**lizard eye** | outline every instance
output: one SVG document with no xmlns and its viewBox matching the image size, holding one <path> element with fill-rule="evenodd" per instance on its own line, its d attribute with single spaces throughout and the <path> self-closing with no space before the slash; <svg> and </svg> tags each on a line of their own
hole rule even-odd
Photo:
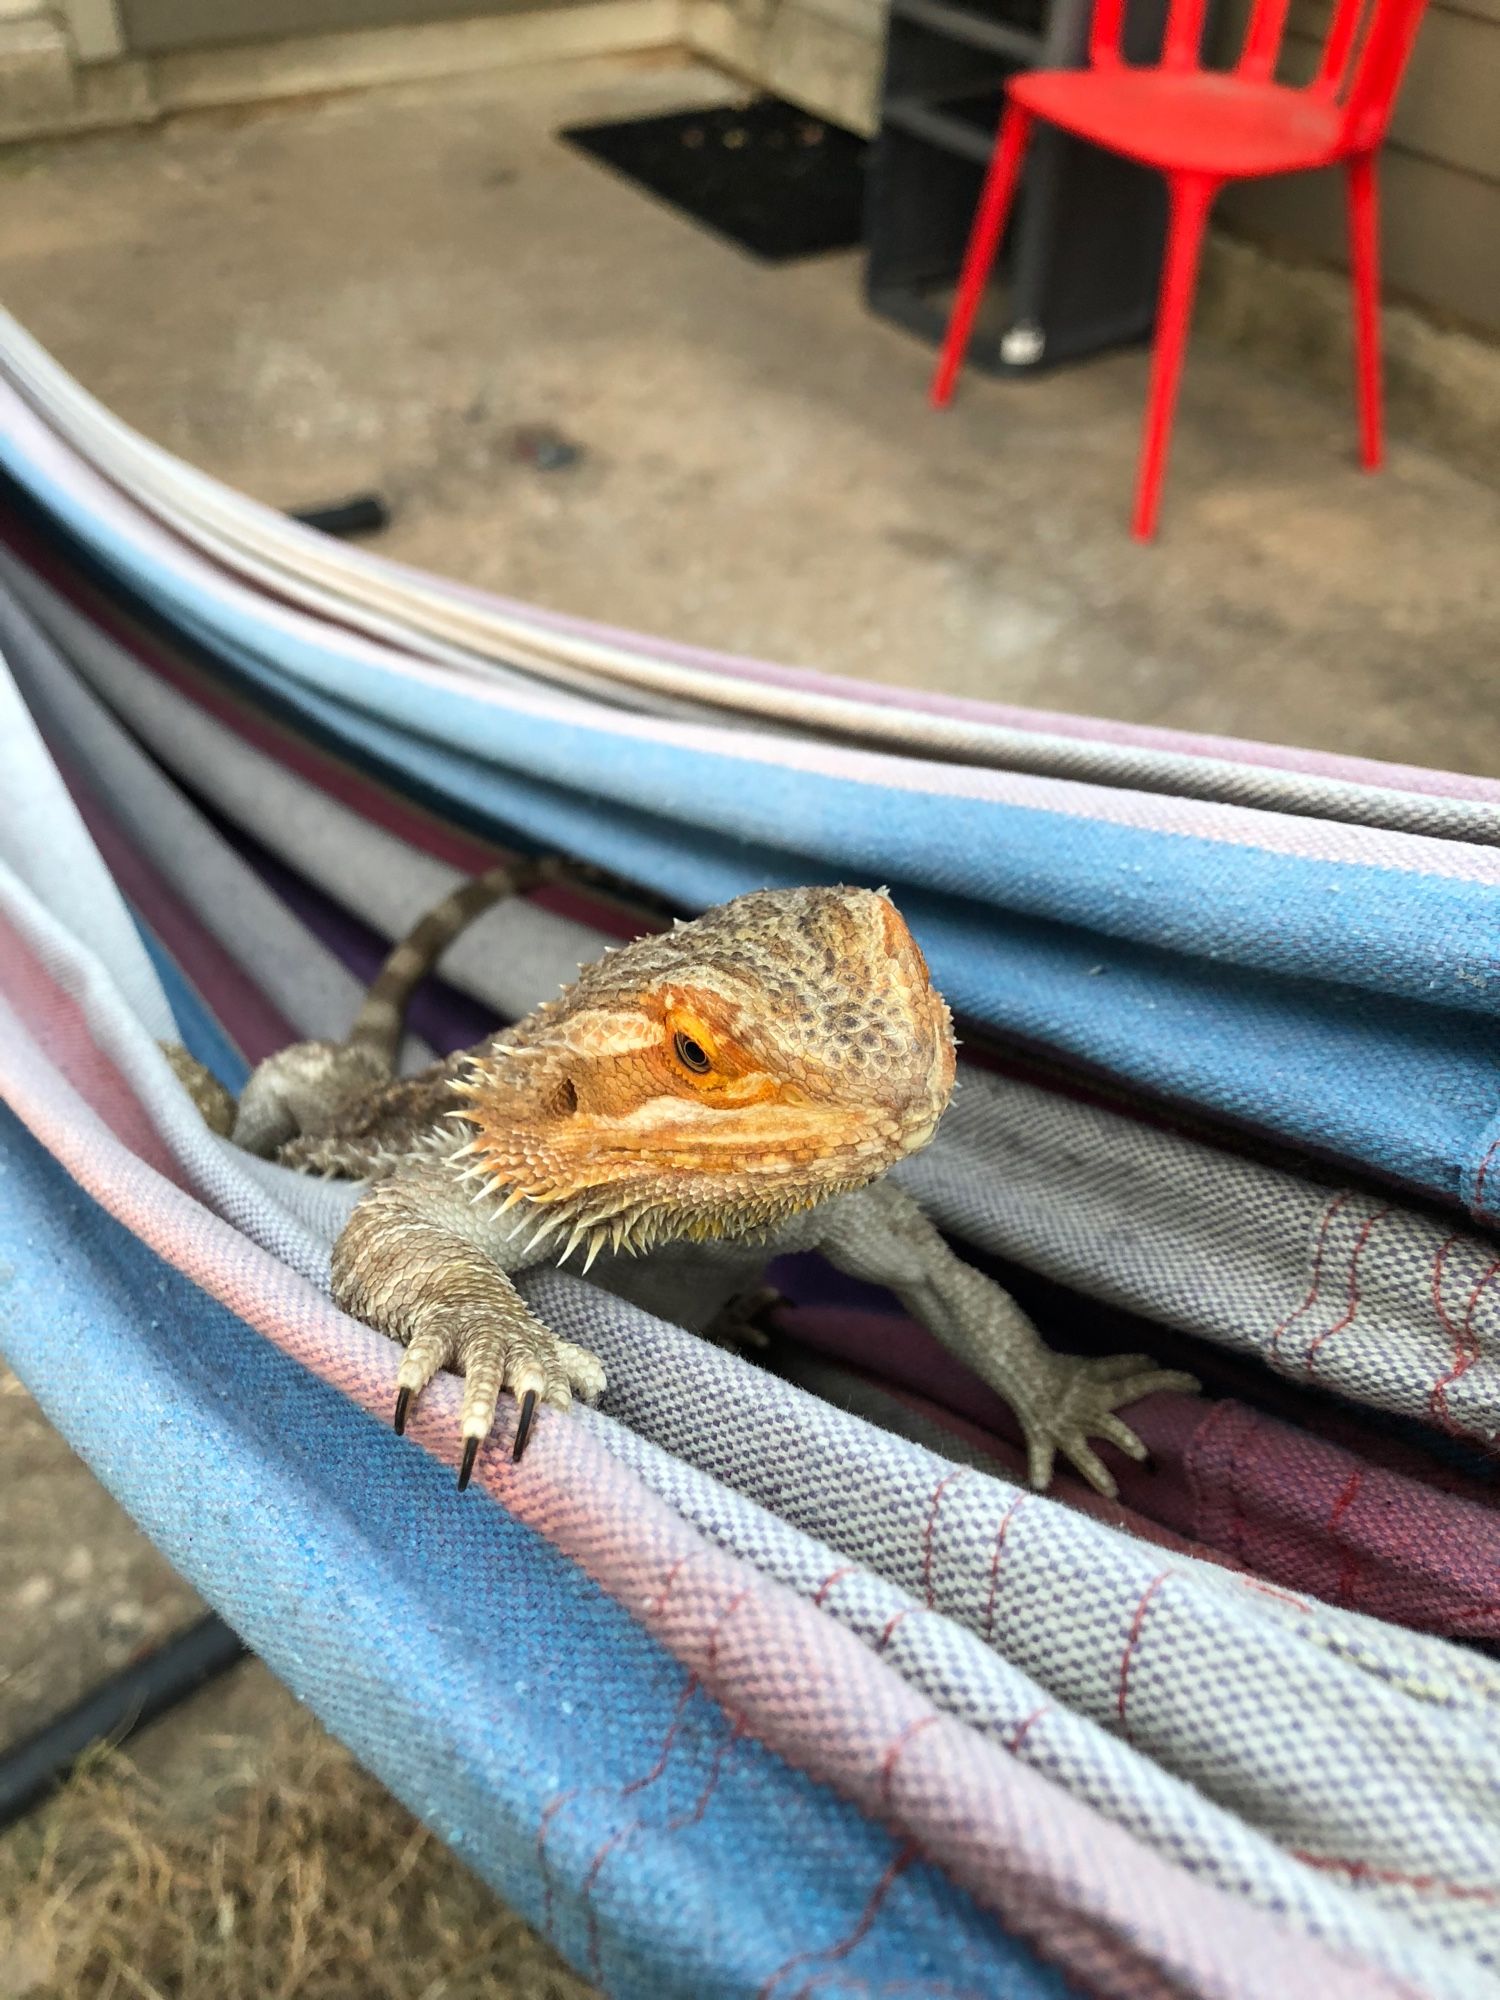
<svg viewBox="0 0 1500 2000">
<path fill-rule="evenodd" d="M 679 1030 L 674 1036 L 674 1052 L 684 1067 L 698 1075 L 708 1074 L 712 1062 L 706 1051 L 693 1037 Z"/>
</svg>

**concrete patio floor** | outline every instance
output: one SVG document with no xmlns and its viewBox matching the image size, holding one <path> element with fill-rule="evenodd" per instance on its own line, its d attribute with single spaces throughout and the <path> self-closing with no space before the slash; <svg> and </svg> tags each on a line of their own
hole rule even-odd
<svg viewBox="0 0 1500 2000">
<path fill-rule="evenodd" d="M 1383 477 L 1355 470 L 1353 414 L 1203 342 L 1191 354 L 1160 543 L 1142 550 L 1124 532 L 1147 362 L 1134 352 L 1021 384 L 970 378 L 946 417 L 925 408 L 926 350 L 863 311 L 853 255 L 764 269 L 554 141 L 564 123 L 722 98 L 727 81 L 685 62 L 615 60 L 178 120 L 159 129 L 0 152 L 0 298 L 89 388 L 154 439 L 273 504 L 296 507 L 374 487 L 393 505 L 390 554 L 547 604 L 732 650 L 963 693 L 1500 774 L 1500 706 L 1491 693 L 1500 620 L 1500 495 L 1398 439 Z M 43 1422 L 17 1383 L 0 1383 L 0 1741 L 15 1735 L 191 1613 L 192 1600 Z M 582 448 L 576 465 L 544 473 L 515 449 L 517 427 L 552 425 Z M 213 1691 L 170 1728 L 216 1728 Z M 250 1711 L 286 1700 L 262 1675 Z"/>
<path fill-rule="evenodd" d="M 379 487 L 396 506 L 391 553 L 540 601 L 705 643 L 897 682 L 1436 763 L 1500 770 L 1500 716 L 1486 699 L 1500 617 L 1500 495 L 1398 440 L 1382 477 L 1355 469 L 1353 413 L 1203 341 L 1191 353 L 1160 542 L 1146 551 L 1124 534 L 1147 361 L 1136 351 L 1019 384 L 970 377 L 946 416 L 925 407 L 926 349 L 862 309 L 856 256 L 762 268 L 553 139 L 567 122 L 719 97 L 730 86 L 709 71 L 656 59 L 589 62 L 236 113 L 11 154 L 0 218 L 0 297 L 109 405 L 162 443 L 270 501 L 293 506 L 351 487 Z M 584 447 L 574 470 L 542 475 L 513 456 L 514 427 L 552 423 Z"/>
</svg>

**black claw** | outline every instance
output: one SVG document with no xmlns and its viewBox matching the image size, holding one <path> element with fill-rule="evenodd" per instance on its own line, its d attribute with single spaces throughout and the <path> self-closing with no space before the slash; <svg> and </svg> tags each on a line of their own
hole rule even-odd
<svg viewBox="0 0 1500 2000">
<path fill-rule="evenodd" d="M 403 1386 L 398 1391 L 395 1404 L 393 1419 L 393 1427 L 397 1435 L 404 1434 L 411 1397 L 411 1388 Z"/>
<path fill-rule="evenodd" d="M 537 1392 L 529 1389 L 523 1396 L 512 1451 L 513 1461 L 519 1461 L 529 1438 L 537 1402 Z"/>
<path fill-rule="evenodd" d="M 458 1478 L 458 1489 L 463 1492 L 469 1485 L 480 1442 L 478 1438 L 470 1436 L 465 1442 L 462 1460 Z"/>
</svg>

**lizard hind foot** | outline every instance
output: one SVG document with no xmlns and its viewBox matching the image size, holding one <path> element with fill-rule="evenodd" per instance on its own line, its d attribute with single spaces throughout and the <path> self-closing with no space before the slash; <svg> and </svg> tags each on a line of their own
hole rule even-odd
<svg viewBox="0 0 1500 2000">
<path fill-rule="evenodd" d="M 1162 1368 L 1147 1355 L 1129 1354 L 1100 1357 L 1050 1356 L 1054 1371 L 1045 1420 L 1019 1410 L 1026 1436 L 1029 1484 L 1041 1491 L 1050 1482 L 1055 1454 L 1060 1451 L 1097 1490 L 1109 1498 L 1117 1497 L 1117 1483 L 1088 1440 L 1092 1437 L 1111 1443 L 1137 1462 L 1145 1462 L 1149 1455 L 1144 1444 L 1116 1411 L 1158 1391 L 1195 1392 L 1200 1386 L 1194 1376 Z"/>
</svg>

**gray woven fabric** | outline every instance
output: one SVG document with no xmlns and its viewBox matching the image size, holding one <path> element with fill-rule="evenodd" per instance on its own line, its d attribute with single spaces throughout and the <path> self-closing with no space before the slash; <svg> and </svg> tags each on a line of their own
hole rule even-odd
<svg viewBox="0 0 1500 2000">
<path fill-rule="evenodd" d="M 1169 1858 L 1191 1855 L 1195 1873 L 1335 1945 L 1367 1952 L 1399 1977 L 1419 1981 L 1429 1992 L 1463 1988 L 1473 1969 L 1458 1971 L 1424 1940 L 1419 1926 L 1390 1915 L 1372 1934 L 1367 1907 L 1357 1892 L 1293 1859 L 1248 1818 L 1225 1809 L 1118 1735 L 1056 1698 L 1050 1687 L 1012 1663 L 1003 1650 L 881 1573 L 879 1545 L 855 1552 L 805 1534 L 717 1479 L 652 1444 L 629 1425 L 586 1410 L 579 1418 L 654 1491 L 704 1534 L 818 1605 L 898 1669 L 933 1704 L 973 1727 Z M 1020 1503 L 1020 1492 L 992 1479 L 987 1483 L 1008 1509 Z M 930 1464 L 952 1478 L 952 1461 L 933 1456 Z"/>
</svg>

